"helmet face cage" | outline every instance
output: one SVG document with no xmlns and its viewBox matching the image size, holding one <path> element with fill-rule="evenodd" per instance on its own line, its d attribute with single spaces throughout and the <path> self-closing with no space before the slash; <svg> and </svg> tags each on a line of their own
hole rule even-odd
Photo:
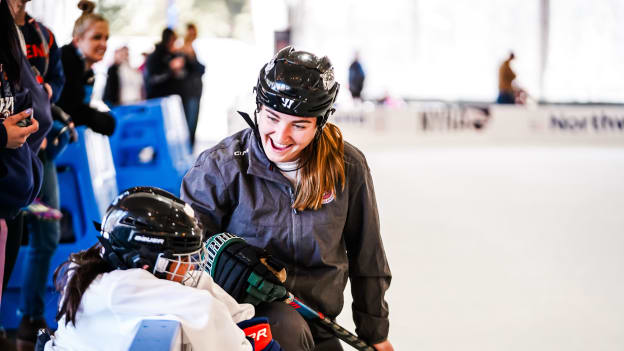
<svg viewBox="0 0 624 351">
<path fill-rule="evenodd" d="M 206 269 L 208 261 L 205 249 L 202 244 L 201 248 L 193 252 L 173 254 L 160 253 L 154 266 L 153 274 L 162 279 L 166 279 L 178 282 L 186 286 L 197 287 L 203 271 Z"/>
</svg>

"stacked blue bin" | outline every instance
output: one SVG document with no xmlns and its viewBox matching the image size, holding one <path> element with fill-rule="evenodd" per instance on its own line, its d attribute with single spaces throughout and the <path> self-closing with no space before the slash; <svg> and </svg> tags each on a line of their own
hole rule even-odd
<svg viewBox="0 0 624 351">
<path fill-rule="evenodd" d="M 189 134 L 180 98 L 176 96 L 170 96 L 165 98 L 152 99 L 137 104 L 118 106 L 110 110 L 117 122 L 117 130 L 110 140 L 114 161 L 119 189 L 124 189 L 140 185 L 159 187 L 179 196 L 181 182 L 183 177 L 193 164 L 193 157 L 191 152 Z"/>
<path fill-rule="evenodd" d="M 54 290 L 52 279 L 54 269 L 68 258 L 70 254 L 87 248 L 96 243 L 97 232 L 93 225 L 93 221 L 100 221 L 108 205 L 118 193 L 112 156 L 108 138 L 83 127 L 78 127 L 79 139 L 76 143 L 70 144 L 67 148 L 56 160 L 60 192 L 60 199 L 61 209 L 71 217 L 71 224 L 73 231 L 73 240 L 60 244 L 52 259 L 48 280 L 46 295 L 45 318 L 50 327 L 56 328 L 55 315 L 57 309 L 58 295 Z M 7 288 L 2 297 L 1 312 L 2 323 L 5 328 L 10 329 L 17 328 L 21 318 L 17 316 L 16 311 L 19 305 L 20 289 L 22 282 L 26 250 L 20 249 L 16 265 Z"/>
</svg>

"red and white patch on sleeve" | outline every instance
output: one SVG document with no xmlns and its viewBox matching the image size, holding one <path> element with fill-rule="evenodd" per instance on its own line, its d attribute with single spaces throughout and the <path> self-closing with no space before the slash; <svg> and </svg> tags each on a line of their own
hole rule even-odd
<svg viewBox="0 0 624 351">
<path fill-rule="evenodd" d="M 323 193 L 322 198 L 322 204 L 324 205 L 332 202 L 335 198 L 335 191 L 333 188 L 332 191 L 330 191 Z"/>
</svg>

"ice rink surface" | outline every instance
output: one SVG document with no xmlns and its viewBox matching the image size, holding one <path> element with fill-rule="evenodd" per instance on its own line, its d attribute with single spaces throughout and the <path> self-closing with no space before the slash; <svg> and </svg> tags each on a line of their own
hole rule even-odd
<svg viewBox="0 0 624 351">
<path fill-rule="evenodd" d="M 539 147 L 503 146 L 375 146 L 356 141 L 367 157 L 374 180 L 380 215 L 383 240 L 394 278 L 387 296 L 390 307 L 390 339 L 397 350 L 457 351 L 544 350 L 624 350 L 624 148 L 555 146 Z M 345 308 L 338 319 L 339 324 L 354 331 L 350 308 L 351 298 L 348 289 L 345 295 Z"/>
</svg>

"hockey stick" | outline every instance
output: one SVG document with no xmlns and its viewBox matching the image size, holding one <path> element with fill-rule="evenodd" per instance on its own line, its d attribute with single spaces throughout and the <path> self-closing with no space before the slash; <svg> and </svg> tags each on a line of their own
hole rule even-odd
<svg viewBox="0 0 624 351">
<path fill-rule="evenodd" d="M 323 315 L 323 314 L 314 310 L 305 304 L 291 293 L 288 291 L 288 297 L 283 301 L 292 307 L 303 317 L 307 320 L 314 321 L 329 331 L 341 340 L 358 350 L 365 351 L 375 351 L 374 348 L 347 330 Z"/>
<path fill-rule="evenodd" d="M 359 338 L 331 320 L 303 303 L 290 292 L 286 292 L 286 296 L 282 298 L 284 302 L 288 304 L 296 310 L 305 320 L 315 321 L 341 340 L 358 350 L 365 351 L 375 351 L 375 349 Z M 215 261 L 228 242 L 239 241 L 245 242 L 241 238 L 229 233 L 221 233 L 211 237 L 206 241 L 205 248 L 207 250 L 208 260 L 206 271 L 214 278 L 214 274 L 213 270 L 216 266 Z M 270 270 L 272 268 L 263 262 Z M 279 278 L 278 273 L 272 272 Z"/>
</svg>

